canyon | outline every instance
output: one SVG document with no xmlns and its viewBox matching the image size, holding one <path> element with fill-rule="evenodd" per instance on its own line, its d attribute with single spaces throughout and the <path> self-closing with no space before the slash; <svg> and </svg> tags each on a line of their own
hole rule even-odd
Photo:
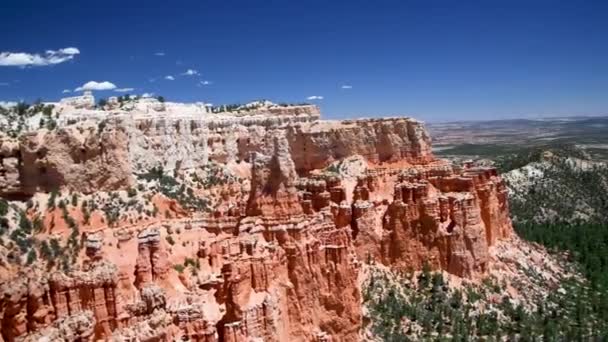
<svg viewBox="0 0 608 342">
<path fill-rule="evenodd" d="M 375 263 L 397 272 L 416 272 L 426 267 L 472 282 L 481 281 L 500 262 L 495 253 L 516 238 L 510 219 L 507 188 L 496 169 L 465 163 L 459 166 L 433 156 L 430 137 L 421 121 L 405 117 L 335 121 L 323 120 L 316 106 L 268 106 L 241 113 L 206 113 L 202 115 L 175 116 L 156 111 L 117 113 L 91 118 L 75 115 L 55 129 L 36 129 L 16 137 L 0 136 L 0 195 L 11 204 L 6 216 L 10 218 L 0 251 L 0 341 L 64 340 L 69 341 L 318 341 L 358 341 L 363 339 L 362 284 L 365 265 Z M 28 222 L 40 222 L 32 229 L 24 229 Z M 30 246 L 23 247 L 17 241 L 30 241 Z M 6 236 L 21 235 L 9 242 Z M 49 252 L 42 241 L 52 244 Z M 36 260 L 28 260 L 33 249 Z"/>
</svg>

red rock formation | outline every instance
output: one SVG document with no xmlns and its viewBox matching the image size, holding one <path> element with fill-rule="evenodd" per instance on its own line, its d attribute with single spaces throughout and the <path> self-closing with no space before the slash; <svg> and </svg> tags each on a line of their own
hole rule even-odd
<svg viewBox="0 0 608 342">
<path fill-rule="evenodd" d="M 430 140 L 422 124 L 412 119 L 365 120 L 338 122 L 316 122 L 315 111 L 304 106 L 296 115 L 277 108 L 272 117 L 216 118 L 203 124 L 137 122 L 127 138 L 119 127 L 112 131 L 116 140 L 104 143 L 88 133 L 82 142 L 85 152 L 71 151 L 78 137 L 65 133 L 49 133 L 24 138 L 26 157 L 3 164 L 6 171 L 15 165 L 44 165 L 48 177 L 39 172 L 31 175 L 48 186 L 125 187 L 135 166 L 131 165 L 146 151 L 153 154 L 152 161 L 161 154 L 175 169 L 209 159 L 229 163 L 241 161 L 252 169 L 238 191 L 240 196 L 224 196 L 210 213 L 191 213 L 178 209 L 162 223 L 116 227 L 113 234 L 88 234 L 86 238 L 81 271 L 40 277 L 29 276 L 3 283 L 0 289 L 1 330 L 4 341 L 38 334 L 74 319 L 81 327 L 73 336 L 80 338 L 155 341 L 186 339 L 193 341 L 359 341 L 362 321 L 358 280 L 360 263 L 373 259 L 396 269 L 421 269 L 424 263 L 459 276 L 474 278 L 483 275 L 492 259 L 490 247 L 512 235 L 505 185 L 493 168 L 459 168 L 435 159 L 430 150 Z M 175 143 L 207 148 L 209 155 L 188 156 L 184 151 L 171 150 L 171 157 L 152 143 L 168 131 L 181 133 L 185 141 Z M 119 169 L 96 169 L 120 173 L 108 183 L 87 172 L 66 176 L 61 162 L 81 162 L 78 167 L 96 167 L 105 158 Z M 318 170 L 352 155 L 362 155 L 358 162 L 366 165 L 356 175 Z M 121 272 L 104 260 L 118 250 L 103 238 L 120 243 L 121 255 L 136 256 L 120 265 Z M 160 236 L 181 226 L 183 235 L 171 235 L 180 241 L 169 247 Z M 12 189 L 24 189 L 10 176 L 0 180 L 14 185 Z M 12 148 L 6 147 L 7 158 L 17 158 Z M 42 183 L 28 184 L 27 189 L 43 188 Z M 139 231 L 137 243 L 129 238 Z"/>
<path fill-rule="evenodd" d="M 20 338 L 20 341 L 25 342 L 52 341 L 75 341 L 90 342 L 95 341 L 94 329 L 95 323 L 95 319 L 93 315 L 90 311 L 84 311 L 76 314 L 56 320 L 53 324 L 23 338 Z"/>
<path fill-rule="evenodd" d="M 116 292 L 116 268 L 104 262 L 100 262 L 91 265 L 88 269 L 67 274 L 56 272 L 48 276 L 43 273 L 23 274 L 3 284 L 1 289 L 2 295 L 2 336 L 5 341 L 14 341 L 16 337 L 39 330 L 57 319 L 66 319 L 85 312 L 91 312 L 94 318 L 94 330 L 91 336 L 104 337 L 110 336 L 112 331 L 118 327 L 116 319 L 121 313 L 122 309 L 120 301 Z"/>
<path fill-rule="evenodd" d="M 292 286 L 288 291 L 288 310 L 290 321 L 295 323 L 290 329 L 292 339 L 314 340 L 315 333 L 320 330 L 333 336 L 338 340 L 345 341 L 356 341 L 358 337 L 358 328 L 361 324 L 360 301 L 360 295 L 356 281 L 357 275 L 356 263 L 351 256 L 352 251 L 348 244 L 349 239 L 347 229 L 336 229 L 324 234 L 327 242 L 336 241 L 332 243 L 322 243 L 313 240 L 303 245 L 294 243 L 285 245 L 289 279 Z"/>
<path fill-rule="evenodd" d="M 138 254 L 135 269 L 135 285 L 139 288 L 154 281 L 165 278 L 169 267 L 167 260 L 167 253 L 164 249 L 161 240 L 159 231 L 154 229 L 147 229 L 138 234 Z"/>
<path fill-rule="evenodd" d="M 331 162 L 355 155 L 361 155 L 371 163 L 405 161 L 412 164 L 426 163 L 434 159 L 431 152 L 430 139 L 422 123 L 412 119 L 400 118 L 392 119 L 378 119 L 335 121 L 296 125 L 288 127 L 287 135 L 291 150 L 292 157 L 299 173 L 303 173 L 328 166 Z"/>
<path fill-rule="evenodd" d="M 3 295 L 0 299 L 0 308 L 2 315 L 2 328 L 1 332 L 3 341 L 14 341 L 16 337 L 21 336 L 31 331 L 35 331 L 51 323 L 55 318 L 54 310 L 50 298 L 50 290 L 48 285 L 41 276 L 41 273 L 23 272 L 16 277 L 8 280 L 1 285 L 0 291 Z"/>
<path fill-rule="evenodd" d="M 204 302 L 199 301 L 194 297 L 188 297 L 185 301 L 177 304 L 172 308 L 168 308 L 168 312 L 174 317 L 174 321 L 181 332 L 182 336 L 187 337 L 189 341 L 211 342 L 215 342 L 218 340 L 217 336 L 218 336 L 215 323 L 209 320 L 206 308 Z"/>
<path fill-rule="evenodd" d="M 499 239 L 507 239 L 512 233 L 512 226 L 509 218 L 504 185 L 493 169 L 479 170 L 466 170 L 460 175 L 452 174 L 445 176 L 445 167 L 441 166 L 438 170 L 432 168 L 410 174 L 403 174 L 395 185 L 393 202 L 388 205 L 386 213 L 383 218 L 382 231 L 375 229 L 376 222 L 371 218 L 362 222 L 357 221 L 357 237 L 363 239 L 360 250 L 369 255 L 379 258 L 384 263 L 406 269 L 420 269 L 425 262 L 454 274 L 467 277 L 484 274 L 489 260 L 488 249 Z M 365 210 L 360 210 L 356 217 L 366 217 Z"/>
<path fill-rule="evenodd" d="M 90 269 L 70 275 L 59 273 L 52 274 L 49 280 L 50 296 L 55 309 L 56 318 L 67 317 L 83 311 L 91 311 L 96 320 L 95 329 L 95 336 L 100 337 L 110 336 L 112 331 L 118 327 L 117 317 L 122 313 L 120 300 L 116 291 L 117 279 L 117 271 L 115 267 L 102 262 L 92 265 Z"/>
</svg>

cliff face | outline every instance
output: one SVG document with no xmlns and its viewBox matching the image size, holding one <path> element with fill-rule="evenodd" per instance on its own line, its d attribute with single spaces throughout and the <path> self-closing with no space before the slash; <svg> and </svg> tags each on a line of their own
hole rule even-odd
<svg viewBox="0 0 608 342">
<path fill-rule="evenodd" d="M 282 143 L 289 146 L 289 153 L 298 173 L 302 174 L 325 167 L 331 163 L 353 155 L 361 155 L 372 163 L 405 161 L 411 163 L 424 163 L 432 160 L 429 137 L 422 124 L 412 119 L 383 119 L 340 121 L 319 121 L 319 110 L 312 105 L 292 108 L 275 108 L 263 115 L 232 117 L 218 115 L 203 119 L 183 118 L 111 118 L 99 125 L 70 125 L 54 131 L 43 130 L 25 135 L 20 140 L 3 138 L 1 150 L 3 176 L 0 180 L 4 195 L 31 195 L 37 191 L 46 191 L 66 187 L 85 193 L 123 189 L 134 184 L 133 173 L 139 173 L 161 165 L 165 171 L 190 170 L 206 165 L 211 161 L 223 164 L 249 162 L 253 152 L 272 155 L 276 137 L 282 137 Z"/>
<path fill-rule="evenodd" d="M 22 186 L 20 176 L 20 149 L 18 141 L 7 136 L 0 136 L 0 196 L 8 196 L 20 193 Z"/>
<path fill-rule="evenodd" d="M 213 115 L 203 118 L 166 118 L 162 119 L 152 118 L 122 118 L 120 124 L 128 127 L 130 139 L 130 156 L 131 164 L 142 170 L 161 165 L 167 170 L 196 168 L 213 161 L 224 164 L 232 162 L 248 161 L 251 152 L 266 152 L 273 147 L 273 137 L 277 130 L 282 131 L 293 125 L 318 121 L 320 114 L 316 106 L 300 106 L 298 107 L 284 107 L 272 108 L 265 112 L 239 116 Z"/>
<path fill-rule="evenodd" d="M 12 341 L 21 336 L 46 328 L 51 323 L 62 325 L 56 320 L 75 320 L 81 322 L 87 329 L 73 328 L 78 332 L 72 331 L 65 332 L 71 340 L 81 337 L 91 341 L 95 336 L 107 336 L 118 326 L 123 309 L 116 289 L 117 281 L 116 268 L 110 264 L 101 262 L 80 272 L 67 274 L 56 272 L 49 275 L 44 272 L 24 273 L 2 284 L 1 289 L 3 296 L 1 303 L 2 310 L 2 336 L 5 341 Z M 76 318 L 84 313 L 85 317 Z"/>
<path fill-rule="evenodd" d="M 65 187 L 85 193 L 101 190 L 121 189 L 133 185 L 132 166 L 128 158 L 128 137 L 124 127 L 113 125 L 100 130 L 96 125 L 83 125 L 79 126 L 69 126 L 53 131 L 49 131 L 45 129 L 24 135 L 20 139 L 2 140 L 2 161 L 5 185 L 0 193 L 5 196 L 30 196 L 39 191 L 47 192 Z"/>
<path fill-rule="evenodd" d="M 393 202 L 389 204 L 385 218 L 384 231 L 380 251 L 382 260 L 398 267 L 420 269 L 425 261 L 435 268 L 440 268 L 457 275 L 469 278 L 486 272 L 489 261 L 489 248 L 498 240 L 508 238 L 512 232 L 511 222 L 508 216 L 508 205 L 506 199 L 506 187 L 493 169 L 477 169 L 467 170 L 459 174 L 452 171 L 445 176 L 446 171 L 442 166 L 439 170 L 435 169 L 425 170 L 413 175 L 400 175 L 398 182 L 395 186 Z"/>
<path fill-rule="evenodd" d="M 412 164 L 428 162 L 433 159 L 430 148 L 430 138 L 421 123 L 411 119 L 379 119 L 317 122 L 312 124 L 295 125 L 288 128 L 287 134 L 293 159 L 299 171 L 309 171 L 326 167 L 332 162 L 354 155 L 360 155 L 372 163 L 405 161 Z"/>
<path fill-rule="evenodd" d="M 219 118 L 205 121 L 114 121 L 99 132 L 95 127 L 81 132 L 80 125 L 22 138 L 19 143 L 2 142 L 4 195 L 61 187 L 84 192 L 99 190 L 124 190 L 138 182 L 134 172 L 159 165 L 183 172 L 203 167 L 212 160 L 223 167 L 240 170 L 245 178 L 229 186 L 214 178 L 198 189 L 206 197 L 219 195 L 218 205 L 205 212 L 193 211 L 186 217 L 162 216 L 145 222 L 108 227 L 91 227 L 83 220 L 81 230 L 86 250 L 75 256 L 78 270 L 66 274 L 57 270 L 48 275 L 7 277 L 0 288 L 2 337 L 6 341 L 48 333 L 84 341 L 97 339 L 167 341 L 184 338 L 195 341 L 359 341 L 362 318 L 358 277 L 361 263 L 374 261 L 399 270 L 419 270 L 425 264 L 471 280 L 483 277 L 492 262 L 492 246 L 512 236 L 505 186 L 493 168 L 460 168 L 434 158 L 430 149 L 430 139 L 421 123 L 408 118 L 321 122 L 313 106 L 296 109 L 278 109 L 271 116 Z"/>
</svg>

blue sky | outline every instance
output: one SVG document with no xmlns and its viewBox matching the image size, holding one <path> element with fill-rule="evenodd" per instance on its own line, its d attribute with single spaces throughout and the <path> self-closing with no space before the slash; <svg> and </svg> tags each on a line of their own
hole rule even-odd
<svg viewBox="0 0 608 342">
<path fill-rule="evenodd" d="M 131 94 L 154 93 L 175 101 L 203 101 L 215 104 L 241 102 L 264 98 L 279 102 L 313 102 L 319 104 L 326 118 L 406 114 L 430 121 L 569 115 L 589 115 L 608 114 L 608 1 L 381 1 L 271 1 L 93 1 L 53 1 L 3 0 L 0 4 L 0 52 L 39 54 L 43 65 L 29 66 L 0 66 L 0 101 L 45 99 L 53 101 L 64 96 L 63 89 L 73 90 L 90 81 L 109 81 L 118 88 L 134 88 Z M 121 95 L 113 90 L 95 92 L 96 96 Z M 181 75 L 189 69 L 196 70 L 197 75 Z M 311 96 L 323 96 L 320 100 L 306 100 Z"/>
</svg>

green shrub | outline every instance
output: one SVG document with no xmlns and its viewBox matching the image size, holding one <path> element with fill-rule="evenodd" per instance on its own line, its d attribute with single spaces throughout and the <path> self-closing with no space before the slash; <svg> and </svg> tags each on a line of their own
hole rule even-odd
<svg viewBox="0 0 608 342">
<path fill-rule="evenodd" d="M 24 212 L 21 212 L 19 216 L 19 229 L 23 231 L 26 234 L 31 234 L 32 230 L 32 223 Z"/>
<path fill-rule="evenodd" d="M 197 269 L 200 269 L 200 264 L 198 260 L 199 259 L 194 259 L 186 257 L 184 261 L 184 266 L 189 267 L 187 266 L 191 266 Z"/>
<path fill-rule="evenodd" d="M 35 233 L 38 233 L 42 231 L 44 227 L 43 221 L 42 220 L 39 215 L 37 216 L 36 216 L 32 222 L 32 225 Z"/>
<path fill-rule="evenodd" d="M 181 274 L 181 272 L 182 274 L 185 268 L 184 265 L 180 264 L 176 264 L 174 265 L 173 266 L 173 267 L 177 272 Z"/>
<path fill-rule="evenodd" d="M 98 132 L 100 132 L 100 133 L 104 130 L 107 125 L 107 120 L 103 119 L 105 120 L 101 120 L 98 124 Z"/>
<path fill-rule="evenodd" d="M 128 198 L 129 197 L 135 197 L 137 194 L 137 189 L 133 188 L 129 188 L 127 191 Z"/>
<path fill-rule="evenodd" d="M 46 240 L 44 240 L 40 242 L 39 247 L 39 251 L 42 258 L 48 261 L 52 261 L 54 258 L 53 252 L 49 246 L 49 245 Z"/>
<path fill-rule="evenodd" d="M 62 248 L 58 239 L 54 238 L 53 237 L 50 241 L 50 244 L 52 252 L 55 257 L 62 255 Z"/>
<path fill-rule="evenodd" d="M 30 265 L 34 263 L 37 259 L 37 255 L 34 249 L 30 249 L 30 250 L 27 255 L 27 262 L 26 260 L 27 265 Z"/>
<path fill-rule="evenodd" d="M 3 217 L 8 213 L 9 205 L 7 201 L 3 199 L 0 199 L 0 217 Z"/>
<path fill-rule="evenodd" d="M 175 243 L 174 239 L 171 237 L 173 236 L 167 235 L 165 239 L 166 239 L 166 240 L 170 245 L 174 245 Z"/>
</svg>

